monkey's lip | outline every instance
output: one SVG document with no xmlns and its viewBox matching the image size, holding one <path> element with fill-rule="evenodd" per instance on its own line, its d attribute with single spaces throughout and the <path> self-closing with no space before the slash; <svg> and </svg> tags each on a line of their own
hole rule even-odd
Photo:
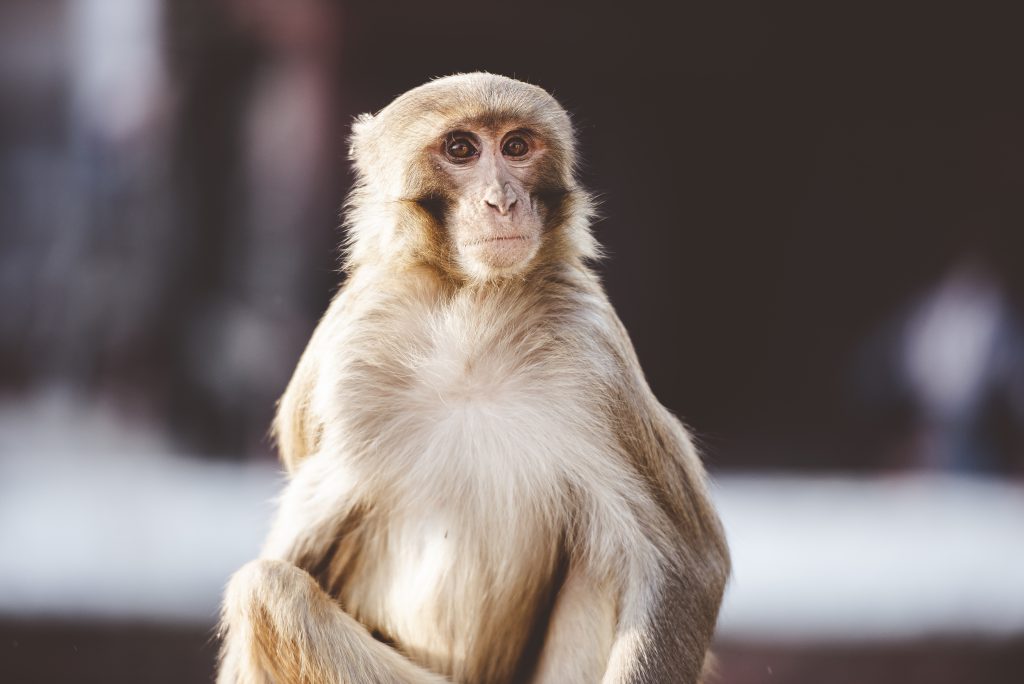
<svg viewBox="0 0 1024 684">
<path fill-rule="evenodd" d="M 517 235 L 513 235 L 509 236 L 496 236 L 478 239 L 463 244 L 468 247 L 477 246 L 479 245 L 522 241 L 525 242 L 530 240 L 529 236 Z"/>
</svg>

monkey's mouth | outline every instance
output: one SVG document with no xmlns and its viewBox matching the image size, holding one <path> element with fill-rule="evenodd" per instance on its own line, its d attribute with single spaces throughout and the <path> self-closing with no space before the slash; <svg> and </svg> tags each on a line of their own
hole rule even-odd
<svg viewBox="0 0 1024 684">
<path fill-rule="evenodd" d="M 459 249 L 466 262 L 477 275 L 483 274 L 485 278 L 516 272 L 531 260 L 538 248 L 539 236 L 527 232 L 522 234 L 488 233 L 483 236 L 475 236 L 460 244 Z"/>
<path fill-rule="evenodd" d="M 496 236 L 477 239 L 464 243 L 465 246 L 469 247 L 490 244 L 503 244 L 519 242 L 526 242 L 530 240 L 530 237 L 518 235 L 516 236 Z"/>
</svg>

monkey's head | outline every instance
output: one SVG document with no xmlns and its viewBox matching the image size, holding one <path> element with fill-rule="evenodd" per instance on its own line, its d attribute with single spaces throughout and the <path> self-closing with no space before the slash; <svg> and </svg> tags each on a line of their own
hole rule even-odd
<svg viewBox="0 0 1024 684">
<path fill-rule="evenodd" d="M 597 249 L 589 230 L 592 203 L 575 180 L 574 134 L 568 115 L 555 99 L 542 89 L 507 77 L 475 72 L 438 79 L 403 94 L 376 115 L 361 115 L 352 127 L 351 152 L 358 178 L 348 204 L 349 266 L 376 261 L 392 264 L 428 263 L 461 280 L 486 281 L 526 274 L 536 265 L 556 259 L 577 260 L 594 256 Z"/>
</svg>

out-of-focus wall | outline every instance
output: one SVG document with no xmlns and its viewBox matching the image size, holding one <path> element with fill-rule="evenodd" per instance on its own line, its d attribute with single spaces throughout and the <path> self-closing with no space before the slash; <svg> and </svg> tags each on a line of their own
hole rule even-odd
<svg viewBox="0 0 1024 684">
<path fill-rule="evenodd" d="M 131 4 L 13 0 L 3 8 L 3 256 L 0 262 L 0 390 L 17 393 L 56 383 L 129 401 L 193 449 L 229 455 L 262 451 L 270 408 L 338 281 L 339 211 L 348 183 L 345 142 L 349 120 L 434 75 L 482 68 L 527 78 L 549 88 L 575 115 L 585 161 L 584 180 L 601 195 L 603 219 L 595 228 L 610 256 L 601 269 L 659 396 L 701 432 L 716 465 L 862 469 L 916 466 L 1019 473 L 1024 406 L 1019 251 L 1023 104 L 1013 82 L 1020 49 L 1006 22 L 979 9 L 824 8 L 812 3 L 616 10 L 537 7 L 544 21 L 514 21 L 498 9 L 458 1 L 439 14 L 430 4 L 378 3 L 142 0 Z"/>
</svg>

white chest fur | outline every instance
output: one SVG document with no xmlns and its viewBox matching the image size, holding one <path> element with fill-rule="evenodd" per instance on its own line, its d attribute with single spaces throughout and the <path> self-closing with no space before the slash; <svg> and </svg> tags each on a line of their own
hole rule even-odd
<svg viewBox="0 0 1024 684">
<path fill-rule="evenodd" d="M 366 358 L 345 373 L 339 391 L 345 398 L 344 451 L 357 478 L 387 490 L 391 508 L 385 527 L 370 535 L 387 541 L 359 552 L 373 556 L 358 565 L 367 571 L 348 578 L 345 594 L 359 599 L 358 618 L 401 640 L 407 650 L 429 654 L 437 639 L 463 646 L 482 628 L 478 620 L 495 620 L 501 615 L 481 615 L 481 607 L 508 591 L 508 608 L 546 580 L 526 574 L 552 565 L 568 524 L 572 483 L 607 476 L 600 465 L 608 462 L 608 428 L 594 419 L 592 381 L 567 362 L 555 339 L 539 321 L 511 320 L 498 309 L 470 312 L 448 308 L 427 317 L 408 319 L 376 345 L 366 344 Z M 477 304 L 456 302 L 453 307 Z"/>
<path fill-rule="evenodd" d="M 378 481 L 382 476 L 401 489 L 400 500 L 426 496 L 437 504 L 477 505 L 486 510 L 503 509 L 506 515 L 527 492 L 530 499 L 557 494 L 540 490 L 565 481 L 565 471 L 583 468 L 607 447 L 609 429 L 596 418 L 595 402 L 601 401 L 592 376 L 582 371 L 540 314 L 523 316 L 504 308 L 501 300 L 464 297 L 428 313 L 385 320 L 376 334 L 345 342 L 361 352 L 345 354 L 352 361 L 338 373 L 342 382 L 330 387 L 339 414 L 332 421 L 343 452 L 363 475 Z"/>
</svg>

